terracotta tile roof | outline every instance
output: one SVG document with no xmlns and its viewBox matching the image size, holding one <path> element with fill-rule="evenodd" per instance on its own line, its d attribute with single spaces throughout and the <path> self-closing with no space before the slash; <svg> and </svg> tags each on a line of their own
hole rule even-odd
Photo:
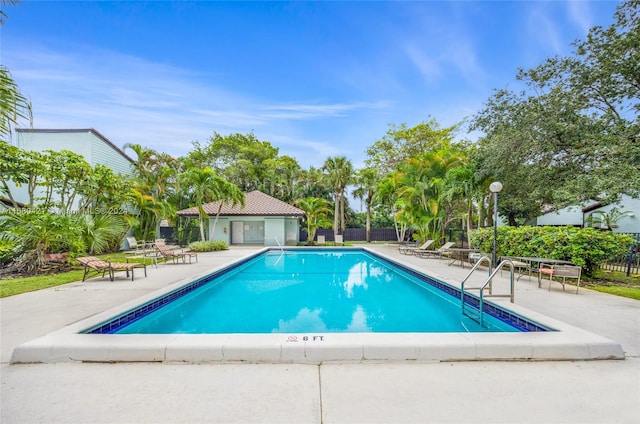
<svg viewBox="0 0 640 424">
<path fill-rule="evenodd" d="M 220 212 L 220 216 L 238 215 L 255 216 L 304 216 L 304 211 L 259 191 L 256 190 L 245 194 L 245 208 L 240 205 L 233 206 L 227 203 L 223 204 Z M 202 205 L 208 215 L 213 216 L 217 215 L 220 202 L 213 202 Z M 196 206 L 178 211 L 177 214 L 183 216 L 197 216 L 198 212 Z"/>
</svg>

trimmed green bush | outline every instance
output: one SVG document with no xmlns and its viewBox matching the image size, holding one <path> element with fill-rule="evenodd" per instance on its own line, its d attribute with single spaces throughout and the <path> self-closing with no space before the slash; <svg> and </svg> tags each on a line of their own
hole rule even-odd
<svg viewBox="0 0 640 424">
<path fill-rule="evenodd" d="M 632 236 L 590 228 L 580 228 L 568 226 L 562 227 L 546 227 L 530 226 L 514 227 L 504 226 L 498 228 L 498 235 L 496 243 L 497 256 L 508 256 L 539 257 L 566 260 L 582 267 L 585 275 L 592 276 L 599 265 L 608 259 L 625 254 L 633 242 Z M 493 228 L 482 228 L 472 231 L 471 236 L 472 245 L 478 248 L 483 252 L 493 252 Z"/>
<path fill-rule="evenodd" d="M 10 262 L 16 256 L 16 252 L 19 247 L 19 243 L 13 239 L 7 238 L 0 238 L 0 265 Z"/>
<path fill-rule="evenodd" d="M 228 246 L 225 242 L 221 241 L 197 241 L 189 244 L 190 250 L 197 252 L 209 252 L 214 251 L 227 250 Z"/>
</svg>

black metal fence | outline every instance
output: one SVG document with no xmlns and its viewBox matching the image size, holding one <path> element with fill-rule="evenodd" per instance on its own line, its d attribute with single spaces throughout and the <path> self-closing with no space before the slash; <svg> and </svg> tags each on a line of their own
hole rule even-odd
<svg viewBox="0 0 640 424">
<path fill-rule="evenodd" d="M 640 233 L 627 233 L 635 239 L 635 244 L 629 247 L 629 249 L 627 253 L 621 256 L 609 259 L 606 263 L 600 264 L 600 269 L 610 271 L 616 271 L 626 273 L 628 277 L 631 274 L 640 274 Z"/>
<path fill-rule="evenodd" d="M 393 241 L 397 241 L 397 237 L 395 229 L 391 228 L 378 228 L 374 229 L 371 229 L 371 242 Z M 366 241 L 366 228 L 346 228 L 344 235 L 344 241 Z M 321 235 L 325 235 L 325 240 L 330 242 L 334 241 L 334 234 L 332 229 L 316 229 L 316 236 Z M 300 228 L 299 239 L 302 243 L 308 240 L 308 236 L 306 229 Z"/>
</svg>

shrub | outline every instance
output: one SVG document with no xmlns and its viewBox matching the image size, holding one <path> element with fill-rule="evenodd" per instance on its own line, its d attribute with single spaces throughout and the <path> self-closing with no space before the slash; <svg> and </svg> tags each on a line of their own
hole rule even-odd
<svg viewBox="0 0 640 424">
<path fill-rule="evenodd" d="M 197 241 L 189 244 L 189 248 L 193 251 L 198 252 L 207 252 L 224 250 L 228 250 L 228 245 L 223 241 Z"/>
<path fill-rule="evenodd" d="M 2 265 L 11 262 L 16 255 L 17 257 L 17 252 L 19 248 L 19 243 L 15 240 L 11 238 L 5 237 L 0 236 L 0 265 Z"/>
<path fill-rule="evenodd" d="M 625 254 L 633 242 L 632 237 L 628 235 L 599 230 L 593 228 L 561 227 L 535 227 L 531 226 L 515 227 L 504 226 L 498 228 L 498 236 L 496 242 L 497 256 L 512 256 L 539 257 L 566 260 L 582 267 L 585 275 L 591 276 L 601 263 L 610 258 Z M 493 252 L 493 228 L 482 228 L 473 231 L 471 235 L 472 245 L 484 252 Z"/>
</svg>

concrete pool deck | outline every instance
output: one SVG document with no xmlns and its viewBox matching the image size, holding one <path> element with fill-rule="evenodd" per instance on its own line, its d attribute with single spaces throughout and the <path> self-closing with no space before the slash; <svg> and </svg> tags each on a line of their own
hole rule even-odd
<svg viewBox="0 0 640 424">
<path fill-rule="evenodd" d="M 637 422 L 640 413 L 640 302 L 581 289 L 579 295 L 562 291 L 560 285 L 538 289 L 536 279 L 522 278 L 516 285 L 516 304 L 579 328 L 618 342 L 626 354 L 626 360 L 520 362 L 432 362 L 289 364 L 180 364 L 130 363 L 102 364 L 92 363 L 8 364 L 15 347 L 188 277 L 241 257 L 257 249 L 233 247 L 230 251 L 199 255 L 199 263 L 188 265 L 167 265 L 149 269 L 149 277 L 130 281 L 120 277 L 113 282 L 97 279 L 1 299 L 2 411 L 1 422 L 294 422 L 298 423 L 367 422 Z M 399 256 L 395 246 L 371 245 L 375 249 L 425 269 L 445 280 L 459 281 L 469 271 L 442 261 Z"/>
</svg>

